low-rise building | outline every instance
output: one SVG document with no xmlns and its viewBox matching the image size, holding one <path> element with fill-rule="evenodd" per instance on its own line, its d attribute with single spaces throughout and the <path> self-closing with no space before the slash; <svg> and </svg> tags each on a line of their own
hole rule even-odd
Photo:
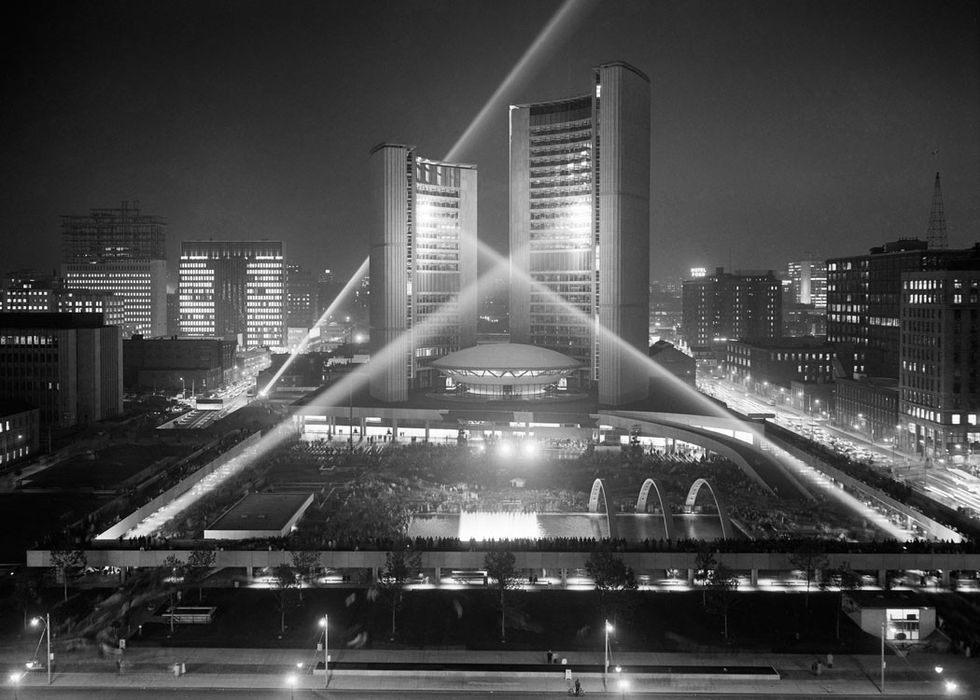
<svg viewBox="0 0 980 700">
<path fill-rule="evenodd" d="M 12 313 L 0 315 L 0 397 L 18 399 L 40 410 L 41 424 L 66 427 L 95 422 L 120 414 L 123 410 L 122 349 L 121 328 L 114 326 L 106 326 L 100 313 Z"/>
<path fill-rule="evenodd" d="M 138 336 L 123 343 L 124 369 L 124 383 L 127 388 L 162 389 L 183 391 L 187 388 L 203 391 L 212 390 L 234 379 L 235 370 L 235 356 L 236 342 L 232 340 L 184 338 L 145 338 Z"/>
<path fill-rule="evenodd" d="M 18 400 L 0 400 L 0 473 L 34 459 L 39 449 L 40 421 L 38 409 Z"/>
</svg>

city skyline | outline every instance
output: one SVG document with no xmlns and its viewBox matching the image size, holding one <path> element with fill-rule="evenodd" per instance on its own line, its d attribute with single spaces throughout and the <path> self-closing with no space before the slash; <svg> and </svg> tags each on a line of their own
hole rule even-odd
<svg viewBox="0 0 980 700">
<path fill-rule="evenodd" d="M 96 3 L 71 6 L 32 5 L 7 44 L 5 159 L 3 225 L 7 267 L 56 267 L 60 217 L 131 200 L 166 220 L 172 278 L 180 240 L 283 240 L 287 258 L 348 276 L 367 255 L 369 148 L 383 140 L 416 143 L 422 151 L 480 167 L 480 239 L 506 255 L 508 231 L 507 106 L 585 92 L 589 68 L 607 61 L 625 60 L 649 74 L 652 82 L 651 274 L 654 279 L 685 275 L 691 266 L 776 269 L 792 259 L 858 255 L 890 239 L 926 236 L 934 173 L 941 171 L 950 248 L 972 245 L 980 222 L 980 147 L 974 133 L 980 114 L 976 7 L 966 3 L 890 3 L 884 17 L 877 3 L 659 3 L 603 2 L 365 4 L 341 10 L 334 4 L 296 2 L 280 5 L 258 1 L 241 3 Z"/>
</svg>

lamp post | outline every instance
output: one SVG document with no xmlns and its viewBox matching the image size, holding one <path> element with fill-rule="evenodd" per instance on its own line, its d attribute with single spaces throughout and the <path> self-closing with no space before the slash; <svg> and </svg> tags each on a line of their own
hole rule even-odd
<svg viewBox="0 0 980 700">
<path fill-rule="evenodd" d="M 885 675 L 885 669 L 886 665 L 884 656 L 885 652 L 886 621 L 882 621 L 881 626 L 881 649 L 880 672 L 880 692 L 884 695 Z"/>
<path fill-rule="evenodd" d="M 51 685 L 52 681 L 52 672 L 51 667 L 52 661 L 50 631 L 50 617 L 49 613 L 46 613 L 44 618 L 34 617 L 31 621 L 31 625 L 36 627 L 39 624 L 43 624 L 46 640 L 46 647 L 47 655 L 46 664 L 48 685 Z"/>
<path fill-rule="evenodd" d="M 289 674 L 286 679 L 286 682 L 290 689 L 290 694 L 291 700 L 294 700 L 294 691 L 297 681 L 297 676 L 294 674 Z"/>
<path fill-rule="evenodd" d="M 187 398 L 186 397 L 186 385 L 185 381 L 183 377 L 179 378 L 182 383 L 182 390 L 181 399 Z"/>
<path fill-rule="evenodd" d="M 609 635 L 614 629 L 610 622 L 605 619 L 604 631 L 605 635 L 604 652 L 604 680 L 608 673 L 610 662 L 610 652 Z"/>
<path fill-rule="evenodd" d="M 329 661 L 328 646 L 328 615 L 325 613 L 319 624 L 323 627 L 323 631 L 324 635 L 323 639 L 324 661 L 324 689 L 328 688 L 328 665 Z"/>
</svg>

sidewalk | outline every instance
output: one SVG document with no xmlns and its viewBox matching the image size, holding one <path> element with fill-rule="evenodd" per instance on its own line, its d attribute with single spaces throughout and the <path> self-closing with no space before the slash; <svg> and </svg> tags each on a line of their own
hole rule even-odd
<svg viewBox="0 0 980 700">
<path fill-rule="evenodd" d="M 743 693 L 747 695 L 842 694 L 879 695 L 879 656 L 836 656 L 833 668 L 824 668 L 819 677 L 811 671 L 814 655 L 619 653 L 612 659 L 609 676 L 604 686 L 601 653 L 555 652 L 559 663 L 548 667 L 544 652 L 488 652 L 457 650 L 345 650 L 332 651 L 329 689 L 417 690 L 448 693 L 470 691 L 566 693 L 569 684 L 564 671 L 569 668 L 588 694 L 620 694 L 625 680 L 630 694 L 686 693 Z M 62 654 L 56 658 L 52 685 L 61 688 L 198 688 L 221 689 L 251 688 L 284 689 L 291 674 L 297 689 L 323 690 L 322 651 L 251 649 L 133 647 L 124 652 L 122 673 L 114 659 L 98 659 L 93 649 Z M 944 680 L 957 682 L 956 696 L 971 697 L 980 687 L 980 665 L 976 660 L 950 655 L 919 654 L 906 658 L 886 656 L 885 695 L 917 696 L 949 696 Z M 743 679 L 688 672 L 688 667 L 774 667 L 779 675 L 769 679 Z M 45 671 L 33 671 L 21 680 L 23 686 L 43 686 L 48 682 Z M 7 672 L 23 665 L 12 653 L 0 652 L 0 662 Z M 183 662 L 186 673 L 177 677 L 173 664 Z M 393 670 L 392 665 L 410 664 L 417 668 Z M 436 665 L 439 669 L 419 670 L 425 664 Z M 935 671 L 936 665 L 944 667 L 941 678 Z M 321 664 L 319 673 L 313 673 L 317 660 Z"/>
</svg>

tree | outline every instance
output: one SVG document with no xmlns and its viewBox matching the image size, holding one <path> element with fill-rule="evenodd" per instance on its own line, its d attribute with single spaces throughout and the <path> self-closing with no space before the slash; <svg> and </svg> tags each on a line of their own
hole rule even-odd
<svg viewBox="0 0 980 700">
<path fill-rule="evenodd" d="M 702 607 L 707 609 L 707 586 L 710 579 L 711 575 L 717 564 L 717 560 L 712 552 L 706 548 L 702 548 L 698 552 L 695 563 L 694 581 L 702 588 Z"/>
<path fill-rule="evenodd" d="M 734 571 L 723 563 L 718 562 L 712 571 L 707 581 L 708 599 L 708 610 L 722 616 L 724 621 L 724 636 L 727 642 L 729 638 L 729 627 L 728 623 L 730 610 L 737 600 L 736 596 L 739 585 L 739 580 Z"/>
<path fill-rule="evenodd" d="M 289 606 L 291 599 L 291 590 L 297 586 L 297 576 L 295 571 L 290 565 L 283 563 L 274 567 L 272 575 L 273 583 L 272 592 L 276 599 L 277 607 L 280 612 L 280 635 L 285 632 L 285 613 Z"/>
<path fill-rule="evenodd" d="M 292 567 L 297 575 L 299 591 L 299 600 L 303 601 L 303 584 L 309 581 L 319 564 L 319 552 L 305 550 L 291 552 Z"/>
<path fill-rule="evenodd" d="M 790 564 L 804 573 L 806 583 L 805 596 L 805 608 L 808 608 L 810 586 L 817 571 L 826 568 L 828 561 L 826 555 L 816 542 L 807 542 L 788 556 Z"/>
<path fill-rule="evenodd" d="M 595 588 L 599 593 L 599 605 L 601 617 L 606 618 L 609 614 L 612 607 L 618 612 L 619 608 L 614 602 L 626 607 L 630 602 L 622 599 L 615 601 L 611 599 L 610 593 L 616 591 L 635 590 L 637 586 L 634 573 L 621 558 L 617 557 L 607 548 L 591 551 L 585 567 L 587 572 L 594 582 Z"/>
<path fill-rule="evenodd" d="M 52 566 L 55 568 L 57 575 L 61 577 L 64 585 L 64 600 L 68 601 L 67 590 L 69 579 L 75 575 L 86 566 L 87 561 L 84 551 L 75 549 L 76 550 L 52 550 L 50 554 Z"/>
<path fill-rule="evenodd" d="M 836 614 L 836 638 L 840 640 L 840 619 L 843 606 L 843 599 L 845 591 L 854 590 L 861 587 L 861 578 L 859 574 L 852 569 L 849 563 L 845 561 L 833 569 L 828 572 L 828 576 L 824 579 L 820 581 L 820 587 L 824 589 L 831 588 L 837 588 L 839 593 L 838 598 L 838 604 Z"/>
<path fill-rule="evenodd" d="M 213 568 L 216 558 L 216 552 L 212 549 L 200 547 L 191 552 L 188 558 L 187 565 L 191 578 L 198 586 L 199 598 L 199 603 L 202 598 L 203 581 L 206 577 L 209 571 Z"/>
<path fill-rule="evenodd" d="M 492 581 L 499 594 L 499 601 L 501 612 L 501 642 L 506 643 L 505 624 L 506 611 L 505 604 L 505 593 L 508 587 L 513 586 L 516 573 L 515 567 L 516 559 L 515 555 L 509 551 L 490 551 L 485 555 L 484 564 L 488 579 Z"/>
<path fill-rule="evenodd" d="M 397 613 L 403 601 L 405 588 L 409 580 L 418 574 L 421 567 L 421 555 L 417 553 L 411 553 L 404 550 L 399 550 L 386 553 L 386 564 L 379 583 L 391 607 L 391 639 L 394 640 L 397 631 L 396 620 Z"/>
</svg>

